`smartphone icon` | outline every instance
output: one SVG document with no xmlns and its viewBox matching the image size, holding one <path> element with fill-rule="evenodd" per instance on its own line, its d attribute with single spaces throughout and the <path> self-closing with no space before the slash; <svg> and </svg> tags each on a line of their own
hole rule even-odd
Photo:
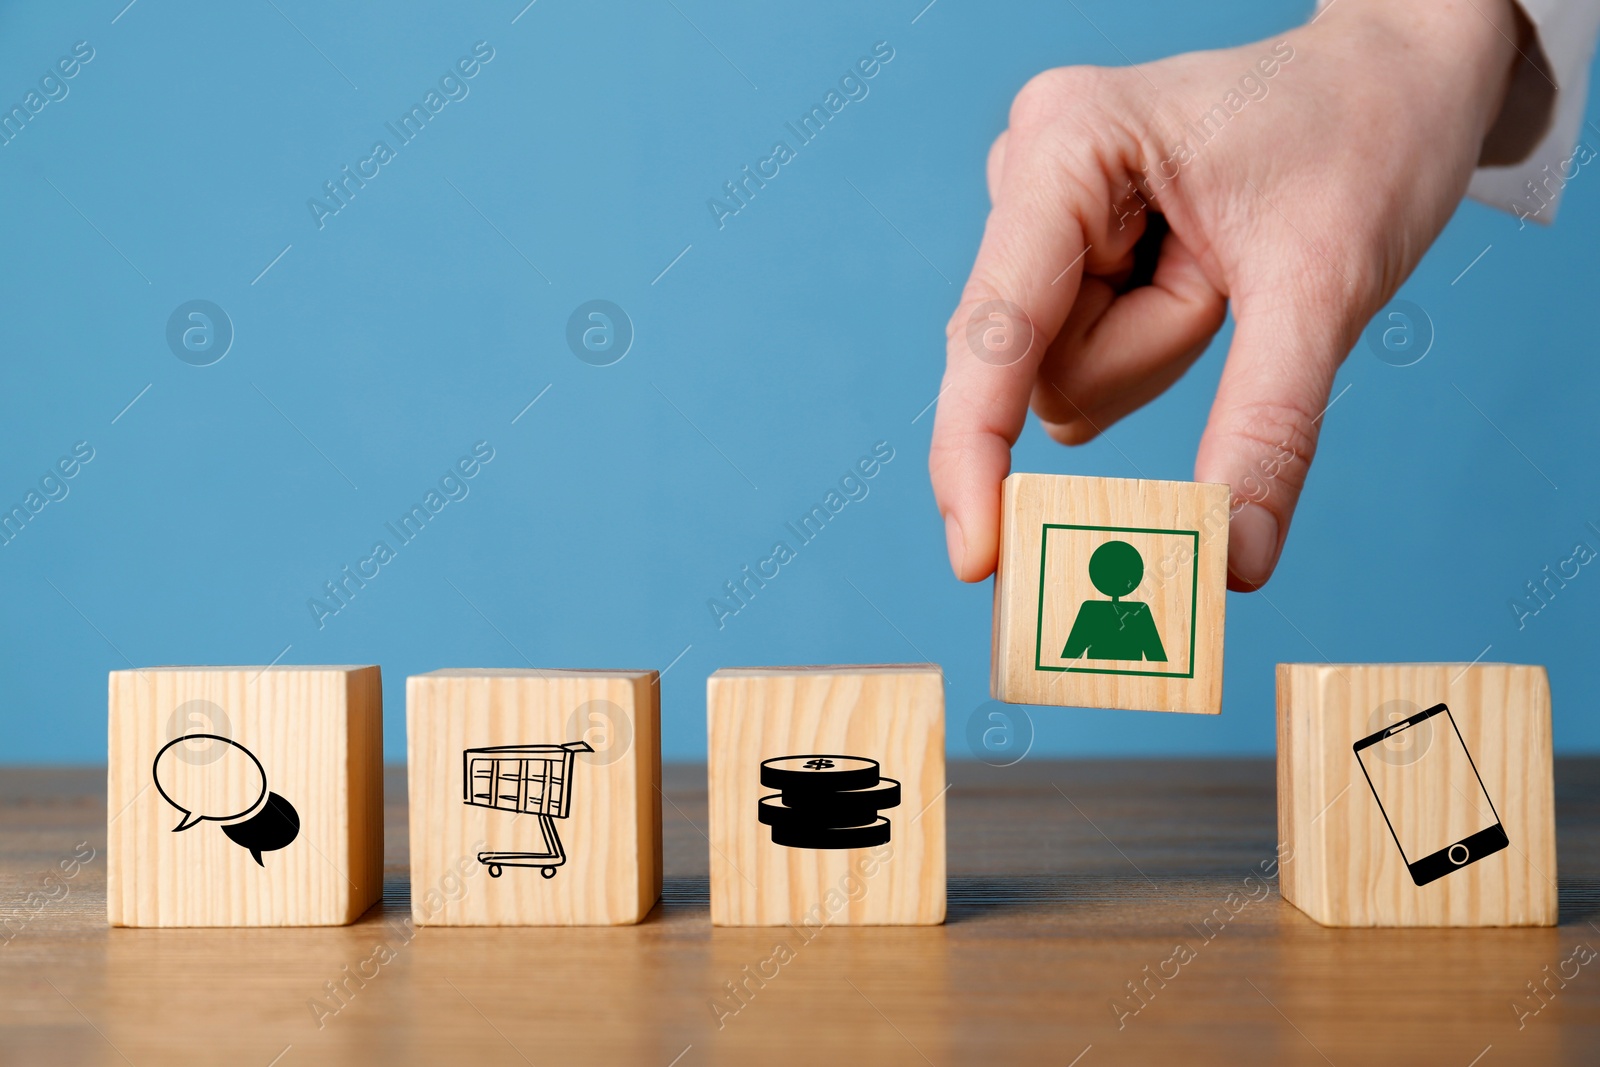
<svg viewBox="0 0 1600 1067">
<path fill-rule="evenodd" d="M 1415 884 L 1420 887 L 1505 848 L 1510 843 L 1447 705 L 1443 702 L 1377 731 L 1354 743 L 1353 749 Z"/>
</svg>

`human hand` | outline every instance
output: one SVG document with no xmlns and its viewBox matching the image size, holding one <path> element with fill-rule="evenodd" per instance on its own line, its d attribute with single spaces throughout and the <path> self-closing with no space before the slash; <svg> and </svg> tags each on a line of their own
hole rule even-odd
<svg viewBox="0 0 1600 1067">
<path fill-rule="evenodd" d="M 1055 441 L 1080 445 L 1168 389 L 1202 353 L 1232 305 L 1236 330 L 1195 463 L 1195 479 L 1230 484 L 1229 587 L 1248 591 L 1264 585 L 1276 565 L 1314 451 L 1333 376 L 1367 322 L 1413 270 L 1462 197 L 1505 92 L 1522 22 L 1509 0 L 1338 0 L 1311 23 L 1274 39 L 1236 49 L 1183 55 L 1135 68 L 1062 68 L 1042 73 L 1021 89 L 987 162 L 991 210 L 977 259 L 947 330 L 947 363 L 930 451 L 930 471 L 956 577 L 979 582 L 997 563 L 1001 483 L 1030 405 Z M 1152 275 L 1143 261 L 1160 241 Z"/>
</svg>

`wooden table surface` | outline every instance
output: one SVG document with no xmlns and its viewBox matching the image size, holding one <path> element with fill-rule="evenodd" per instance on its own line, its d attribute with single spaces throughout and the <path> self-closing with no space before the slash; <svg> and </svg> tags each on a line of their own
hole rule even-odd
<svg viewBox="0 0 1600 1067">
<path fill-rule="evenodd" d="M 220 1063 L 236 1067 L 321 1063 L 614 1064 L 991 1064 L 1417 1064 L 1600 1063 L 1600 961 L 1562 964 L 1600 949 L 1600 759 L 1557 761 L 1561 926 L 1552 930 L 1326 930 L 1247 880 L 1275 851 L 1274 779 L 1270 760 L 1026 762 L 1006 770 L 953 763 L 949 799 L 949 923 L 935 928 L 824 928 L 808 942 L 787 929 L 713 929 L 708 919 L 704 768 L 667 767 L 665 899 L 643 926 L 605 929 L 409 929 L 405 776 L 395 767 L 388 776 L 386 899 L 355 926 L 323 929 L 113 930 L 106 928 L 104 769 L 0 769 L 0 1063 Z M 1164 970 L 1171 979 L 1149 981 L 1142 1005 L 1128 987 Z M 45 877 L 76 856 L 82 861 L 70 879 Z M 1549 985 L 1541 1006 L 1529 987 L 1575 967 Z"/>
</svg>

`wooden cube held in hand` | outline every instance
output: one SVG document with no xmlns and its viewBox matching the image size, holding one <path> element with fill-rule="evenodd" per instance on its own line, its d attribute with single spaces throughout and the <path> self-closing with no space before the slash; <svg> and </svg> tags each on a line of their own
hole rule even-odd
<svg viewBox="0 0 1600 1067">
<path fill-rule="evenodd" d="M 619 925 L 641 922 L 659 899 L 662 881 L 659 703 L 659 677 L 656 671 L 453 669 L 407 678 L 412 915 L 418 925 Z"/>
<path fill-rule="evenodd" d="M 109 681 L 107 913 L 112 926 L 303 926 L 351 924 L 381 897 L 383 845 L 382 700 L 380 673 L 377 666 L 165 667 L 111 672 Z"/>
<path fill-rule="evenodd" d="M 1229 491 L 1226 485 L 1018 473 L 1003 482 L 999 560 L 995 581 L 991 695 L 1005 702 L 1214 714 L 1221 711 L 1223 640 L 1228 545 Z"/>
<path fill-rule="evenodd" d="M 1281 896 L 1326 926 L 1553 926 L 1558 921 L 1550 696 L 1545 669 L 1534 665 L 1480 664 L 1279 664 L 1277 670 L 1279 832 L 1283 850 Z"/>
<path fill-rule="evenodd" d="M 722 669 L 708 679 L 709 817 L 712 922 L 724 926 L 931 925 L 944 921 L 946 900 L 945 826 L 944 685 L 940 669 L 932 664 Z"/>
</svg>

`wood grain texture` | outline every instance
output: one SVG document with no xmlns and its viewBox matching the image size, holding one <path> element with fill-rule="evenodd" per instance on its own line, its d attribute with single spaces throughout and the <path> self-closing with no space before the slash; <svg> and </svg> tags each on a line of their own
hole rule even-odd
<svg viewBox="0 0 1600 1067">
<path fill-rule="evenodd" d="M 708 715 L 712 922 L 720 926 L 924 925 L 943 922 L 946 902 L 944 716 L 944 687 L 941 670 L 932 664 L 722 669 L 708 679 Z M 880 813 L 890 821 L 890 842 L 873 848 L 813 849 L 775 845 L 769 828 L 758 820 L 758 802 L 777 791 L 760 783 L 760 766 L 763 760 L 816 753 L 856 756 L 878 761 L 883 776 L 900 782 L 901 803 Z"/>
<path fill-rule="evenodd" d="M 1599 960 L 1568 981 L 1555 976 L 1578 944 L 1600 945 L 1600 760 L 1556 760 L 1562 916 L 1560 929 L 1325 929 L 1280 900 L 1270 881 L 1208 941 L 1194 930 L 1273 855 L 1277 841 L 1272 760 L 1027 761 L 1008 768 L 949 764 L 949 922 L 931 927 L 830 927 L 810 939 L 776 928 L 713 928 L 708 911 L 707 776 L 704 764 L 665 767 L 665 896 L 643 925 L 615 928 L 418 928 L 411 924 L 405 766 L 392 767 L 386 788 L 388 843 L 384 899 L 353 926 L 293 929 L 115 929 L 105 926 L 105 768 L 0 766 L 0 1063 L 137 1064 L 343 1065 L 704 1064 L 984 1064 L 1101 1064 L 1448 1065 L 1493 1064 L 1592 1064 L 1600 1013 Z M 1159 969 L 1183 940 L 1198 956 L 1140 1001 L 1127 988 Z M 779 940 L 795 950 L 774 979 L 752 980 Z M 480 871 L 464 889 L 476 893 L 487 882 Z"/>
<path fill-rule="evenodd" d="M 1003 482 L 999 564 L 995 579 L 991 693 L 996 699 L 1016 703 L 1214 714 L 1221 710 L 1229 489 L 1217 484 L 1014 473 Z M 1097 549 L 1113 540 L 1132 545 L 1143 565 L 1142 579 L 1114 611 L 1109 596 L 1090 579 L 1090 561 Z M 1141 626 L 1159 636 L 1156 640 L 1110 640 Z M 1109 641 L 1096 656 L 1092 643 L 1085 651 L 1079 637 L 1096 632 Z"/>
<path fill-rule="evenodd" d="M 1550 693 L 1542 666 L 1480 664 L 1280 664 L 1277 668 L 1280 836 L 1293 857 L 1283 865 L 1282 896 L 1322 924 L 1333 926 L 1551 926 L 1558 920 Z M 1459 840 L 1499 819 L 1510 845 L 1419 887 L 1405 863 Z M 1355 742 L 1442 701 L 1450 715 L 1437 717 L 1355 754 Z"/>
<path fill-rule="evenodd" d="M 107 918 L 112 926 L 278 926 L 350 924 L 380 898 L 382 862 L 382 701 L 380 672 L 376 666 L 162 667 L 109 673 Z M 177 738 L 199 732 L 228 738 L 253 754 L 260 768 L 236 747 L 220 741 L 181 742 L 163 761 L 162 785 L 203 815 L 260 813 L 261 776 L 267 790 L 288 800 L 300 819 L 298 834 L 282 849 L 263 852 L 260 864 L 222 829 L 243 819 L 203 820 L 174 833 L 185 816 L 159 789 L 152 774 L 158 752 Z"/>
<path fill-rule="evenodd" d="M 639 923 L 659 899 L 662 881 L 659 698 L 659 677 L 656 671 L 456 669 L 407 678 L 407 720 L 411 807 L 412 917 L 418 925 L 613 925 Z M 534 867 L 489 865 L 481 857 L 493 852 L 532 855 L 550 852 L 545 826 L 537 816 L 465 803 L 466 750 L 498 746 L 551 745 L 582 741 L 594 751 L 574 753 L 565 816 L 549 820 L 567 857 L 550 878 Z M 480 874 L 485 868 L 501 870 L 497 878 Z M 461 890 L 473 878 L 477 892 Z"/>
</svg>

